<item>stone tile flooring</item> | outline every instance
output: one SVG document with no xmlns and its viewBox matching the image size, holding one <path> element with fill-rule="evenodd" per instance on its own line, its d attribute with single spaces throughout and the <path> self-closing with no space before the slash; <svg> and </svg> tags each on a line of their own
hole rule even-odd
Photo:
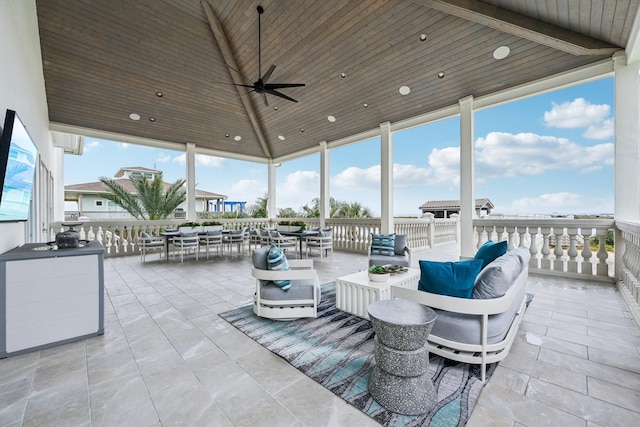
<svg viewBox="0 0 640 427">
<path fill-rule="evenodd" d="M 151 254 L 144 265 L 136 255 L 105 260 L 106 303 L 105 308 L 105 335 L 57 347 L 0 360 L 0 426 L 291 426 L 370 426 L 379 425 L 220 319 L 216 314 L 251 303 L 254 283 L 250 275 L 250 257 L 238 255 L 168 263 Z M 536 295 L 528 310 L 512 350 L 484 388 L 468 426 L 640 426 L 640 334 L 612 285 L 532 275 L 526 285 Z M 315 263 L 322 284 L 343 275 L 366 268 L 366 256 L 335 251 L 332 263 Z M 413 252 L 413 264 L 417 267 L 419 259 L 456 260 L 457 246 L 443 245 L 434 250 Z"/>
</svg>

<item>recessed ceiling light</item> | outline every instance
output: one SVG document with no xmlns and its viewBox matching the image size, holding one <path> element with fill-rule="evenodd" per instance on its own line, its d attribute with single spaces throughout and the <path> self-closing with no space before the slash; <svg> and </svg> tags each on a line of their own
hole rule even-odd
<svg viewBox="0 0 640 427">
<path fill-rule="evenodd" d="M 332 123 L 336 121 L 336 118 L 334 116 L 330 115 L 327 117 L 328 121 L 332 122 Z"/>
<path fill-rule="evenodd" d="M 300 132 L 305 132 L 305 130 L 306 129 L 302 128 L 301 127 Z"/>
<path fill-rule="evenodd" d="M 284 141 L 286 138 L 282 135 L 278 135 L 278 138 L 282 141 Z"/>
<path fill-rule="evenodd" d="M 149 117 L 149 121 L 151 122 L 155 122 L 156 121 L 155 117 Z"/>
<path fill-rule="evenodd" d="M 445 73 L 443 72 L 439 72 L 438 71 L 437 76 L 439 79 L 443 79 L 445 77 Z"/>
<path fill-rule="evenodd" d="M 407 86 L 401 86 L 399 89 L 399 93 L 402 95 L 408 95 L 410 92 L 410 88 Z"/>
<path fill-rule="evenodd" d="M 239 135 L 235 135 L 237 136 L 234 136 L 234 140 L 237 141 L 239 141 L 243 138 Z"/>
<path fill-rule="evenodd" d="M 423 33 L 419 35 L 419 40 L 420 42 L 424 42 L 428 40 L 428 35 L 425 33 Z"/>
<path fill-rule="evenodd" d="M 346 73 L 342 72 L 338 75 L 342 78 L 346 78 Z"/>
<path fill-rule="evenodd" d="M 501 46 L 497 48 L 496 48 L 493 53 L 493 57 L 498 60 L 506 58 L 510 53 L 510 48 L 507 46 Z"/>
<path fill-rule="evenodd" d="M 227 133 L 226 132 L 225 137 L 229 138 L 227 137 L 230 137 L 230 135 L 231 134 Z"/>
<path fill-rule="evenodd" d="M 277 111 L 278 109 L 277 105 L 276 107 L 275 105 L 274 110 Z"/>
<path fill-rule="evenodd" d="M 141 116 L 139 114 L 135 113 L 131 113 L 129 116 L 131 120 L 137 121 L 140 120 Z"/>
<path fill-rule="evenodd" d="M 368 106 L 368 103 L 363 103 L 363 108 L 368 108 L 369 104 Z"/>
<path fill-rule="evenodd" d="M 157 91 L 156 94 L 157 97 L 163 97 L 163 92 L 159 91 Z"/>
</svg>

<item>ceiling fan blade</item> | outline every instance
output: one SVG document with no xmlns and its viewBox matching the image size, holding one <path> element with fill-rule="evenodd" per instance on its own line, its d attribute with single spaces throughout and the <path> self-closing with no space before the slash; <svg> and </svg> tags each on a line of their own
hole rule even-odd
<svg viewBox="0 0 640 427">
<path fill-rule="evenodd" d="M 265 93 L 268 93 L 272 95 L 280 97 L 293 102 L 298 102 L 298 101 L 292 98 L 273 89 L 265 89 Z"/>
<path fill-rule="evenodd" d="M 266 84 L 266 83 L 275 69 L 276 67 L 275 65 L 271 65 L 271 66 L 266 72 L 262 78 L 263 83 Z"/>
<path fill-rule="evenodd" d="M 238 84 L 233 84 L 233 85 L 242 87 L 246 87 L 249 88 L 254 89 L 254 85 L 250 85 Z"/>
<path fill-rule="evenodd" d="M 267 92 L 262 92 L 262 95 L 264 103 L 266 107 L 269 107 L 267 96 Z"/>
<path fill-rule="evenodd" d="M 267 84 L 265 85 L 265 89 L 276 89 L 285 88 L 300 87 L 304 87 L 305 85 L 306 84 L 290 83 L 274 83 L 272 84 Z"/>
</svg>

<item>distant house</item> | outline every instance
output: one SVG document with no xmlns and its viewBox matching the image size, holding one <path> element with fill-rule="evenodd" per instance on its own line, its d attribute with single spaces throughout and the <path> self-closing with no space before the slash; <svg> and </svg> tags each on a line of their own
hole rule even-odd
<svg viewBox="0 0 640 427">
<path fill-rule="evenodd" d="M 423 214 L 428 213 L 434 214 L 435 218 L 449 218 L 453 214 L 460 214 L 460 200 L 443 200 L 441 201 L 428 201 L 419 207 Z M 476 199 L 475 204 L 476 216 L 481 217 L 490 214 L 494 206 L 490 200 L 486 198 Z"/>
<path fill-rule="evenodd" d="M 102 197 L 102 194 L 108 192 L 107 188 L 101 181 L 78 184 L 66 185 L 64 193 L 65 199 L 65 218 L 71 218 L 86 217 L 94 219 L 132 219 L 131 215 L 117 204 Z M 126 167 L 118 170 L 113 180 L 134 195 L 135 190 L 129 178 L 138 176 L 142 176 L 148 179 L 152 179 L 162 171 L 141 167 Z M 217 212 L 223 211 L 224 202 L 229 196 L 196 189 L 196 212 L 212 211 Z M 186 218 L 186 201 L 176 209 L 176 218 Z M 172 184 L 164 183 L 165 190 Z M 73 205 L 75 209 L 66 208 Z"/>
</svg>

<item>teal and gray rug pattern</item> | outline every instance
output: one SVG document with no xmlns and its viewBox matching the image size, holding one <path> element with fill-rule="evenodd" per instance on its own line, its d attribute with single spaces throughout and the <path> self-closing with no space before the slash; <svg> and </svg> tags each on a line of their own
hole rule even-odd
<svg viewBox="0 0 640 427">
<path fill-rule="evenodd" d="M 374 332 L 370 321 L 337 309 L 335 305 L 335 285 L 331 283 L 322 286 L 322 298 L 317 318 L 300 319 L 288 322 L 275 321 L 258 317 L 252 312 L 252 306 L 242 307 L 219 315 L 267 349 L 283 358 L 306 375 L 385 426 L 464 426 L 477 400 L 483 385 L 480 378 L 479 366 L 458 363 L 431 354 L 429 370 L 437 393 L 438 404 L 429 413 L 417 416 L 407 416 L 390 412 L 376 402 L 368 393 L 368 379 L 374 365 Z M 488 366 L 488 378 L 495 368 L 495 364 Z"/>
</svg>

